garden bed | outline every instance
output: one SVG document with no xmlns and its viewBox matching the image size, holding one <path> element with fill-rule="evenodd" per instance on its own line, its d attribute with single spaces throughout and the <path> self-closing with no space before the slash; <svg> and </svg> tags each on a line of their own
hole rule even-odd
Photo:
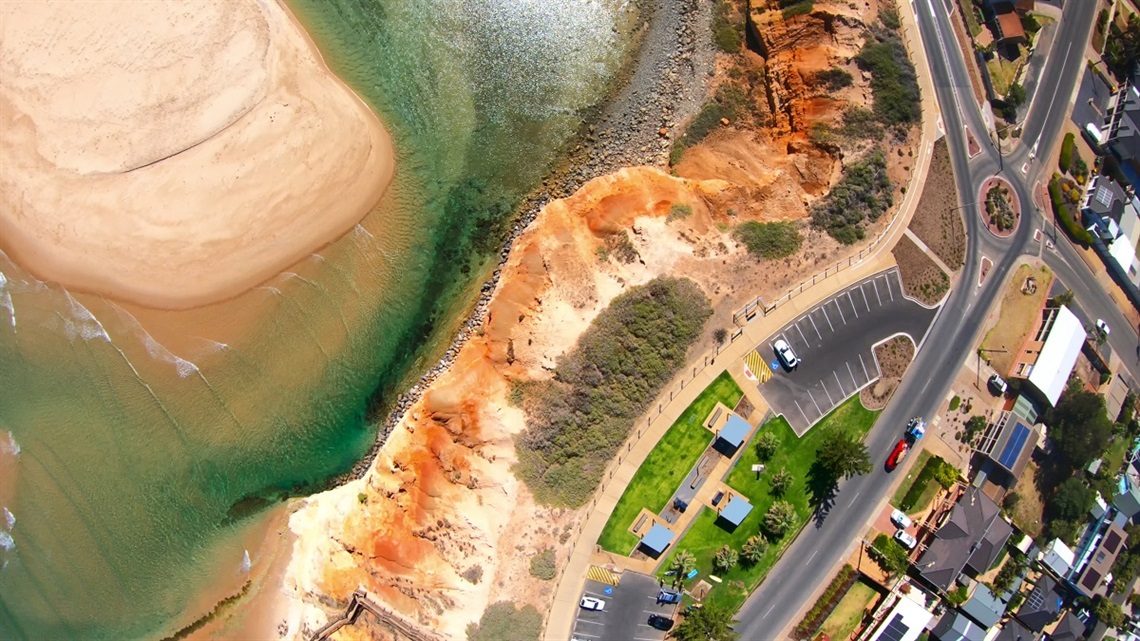
<svg viewBox="0 0 1140 641">
<path fill-rule="evenodd" d="M 915 346 L 912 340 L 907 336 L 897 336 L 874 347 L 875 358 L 879 365 L 881 375 L 879 379 L 861 390 L 860 397 L 864 406 L 870 409 L 883 409 L 900 382 L 915 354 Z"/>
<path fill-rule="evenodd" d="M 902 236 L 892 251 L 898 265 L 906 294 L 911 297 L 927 305 L 936 305 L 949 289 L 950 283 L 948 275 L 908 237 Z"/>
<path fill-rule="evenodd" d="M 909 227 L 949 268 L 956 270 L 961 268 L 964 262 L 966 239 L 953 172 L 945 138 L 936 141 L 922 193 Z"/>
<path fill-rule="evenodd" d="M 1005 179 L 998 177 L 992 177 L 983 183 L 980 192 L 979 197 L 984 206 L 980 211 L 982 221 L 993 235 L 1006 238 L 1012 235 L 1016 229 L 1021 215 L 1021 207 L 1018 197 L 1013 191 L 1011 186 Z"/>
</svg>

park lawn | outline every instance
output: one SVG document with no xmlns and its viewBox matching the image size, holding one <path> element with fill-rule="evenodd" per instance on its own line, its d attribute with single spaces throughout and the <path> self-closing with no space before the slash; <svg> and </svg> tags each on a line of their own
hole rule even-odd
<svg viewBox="0 0 1140 641">
<path fill-rule="evenodd" d="M 867 607 L 879 594 L 874 588 L 862 581 L 856 581 L 836 606 L 821 627 L 821 631 L 830 638 L 838 640 L 846 639 L 851 635 L 862 620 Z"/>
<path fill-rule="evenodd" d="M 732 409 L 744 394 L 728 372 L 724 371 L 708 385 L 677 419 L 642 463 L 618 501 L 599 538 L 598 545 L 610 552 L 626 555 L 637 545 L 639 539 L 628 531 L 643 507 L 658 514 L 711 442 L 713 434 L 702 425 L 718 401 Z"/>
<path fill-rule="evenodd" d="M 780 445 L 775 455 L 766 463 L 767 469 L 758 479 L 750 467 L 759 462 L 751 441 L 743 447 L 726 480 L 727 484 L 749 500 L 754 509 L 732 533 L 718 525 L 716 512 L 709 508 L 703 508 L 686 533 L 673 547 L 672 551 L 659 568 L 659 575 L 667 581 L 672 579 L 664 576 L 675 553 L 683 549 L 693 553 L 700 577 L 712 574 L 712 562 L 717 550 L 726 544 L 739 551 L 749 537 L 759 532 L 764 515 L 776 499 L 770 492 L 769 477 L 781 468 L 786 468 L 795 479 L 783 498 L 795 507 L 799 522 L 780 539 L 772 542 L 761 560 L 753 566 L 741 564 L 724 574 L 716 575 L 724 581 L 713 588 L 704 602 L 726 606 L 733 611 L 739 608 L 749 594 L 764 578 L 812 515 L 809 494 L 805 482 L 824 436 L 832 432 L 850 433 L 863 439 L 880 412 L 864 409 L 857 395 L 843 403 L 817 424 L 802 438 L 798 438 L 784 417 L 779 416 L 768 421 L 755 431 L 771 430 L 778 436 Z"/>
<path fill-rule="evenodd" d="M 917 481 L 920 474 L 925 468 L 927 462 L 932 456 L 930 452 L 922 450 L 915 462 L 909 469 L 907 476 L 896 490 L 890 501 L 891 506 L 898 508 L 906 495 Z M 930 480 L 929 476 L 926 480 Z"/>
</svg>

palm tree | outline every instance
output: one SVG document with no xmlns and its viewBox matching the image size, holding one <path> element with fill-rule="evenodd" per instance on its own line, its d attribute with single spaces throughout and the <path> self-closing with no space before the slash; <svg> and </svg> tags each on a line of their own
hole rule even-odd
<svg viewBox="0 0 1140 641">
<path fill-rule="evenodd" d="M 720 548 L 715 555 L 714 560 L 714 566 L 719 572 L 723 573 L 727 572 L 737 565 L 739 558 L 738 552 L 730 546 L 726 545 Z"/>
<path fill-rule="evenodd" d="M 691 611 L 682 622 L 671 631 L 670 636 L 678 641 L 736 641 L 740 637 L 730 627 L 733 623 L 733 613 L 727 608 L 709 605 Z"/>
<path fill-rule="evenodd" d="M 758 563 L 768 548 L 768 543 L 765 537 L 761 534 L 751 536 L 747 539 L 742 548 L 741 556 L 747 564 L 754 564 Z"/>
<path fill-rule="evenodd" d="M 782 497 L 790 487 L 795 478 L 784 468 L 780 468 L 773 476 L 771 480 L 771 487 L 773 495 L 778 497 Z"/>
<path fill-rule="evenodd" d="M 679 550 L 674 556 L 670 564 L 669 569 L 675 575 L 674 584 L 678 583 L 691 572 L 696 568 L 696 561 L 694 555 L 687 550 Z"/>
<path fill-rule="evenodd" d="M 768 533 L 776 537 L 780 537 L 794 526 L 797 518 L 796 512 L 794 506 L 789 502 L 782 500 L 776 500 L 769 509 L 764 518 L 764 526 Z"/>
</svg>

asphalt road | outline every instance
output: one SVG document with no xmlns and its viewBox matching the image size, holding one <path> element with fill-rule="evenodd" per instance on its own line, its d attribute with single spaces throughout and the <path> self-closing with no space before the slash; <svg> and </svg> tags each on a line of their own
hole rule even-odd
<svg viewBox="0 0 1140 641">
<path fill-rule="evenodd" d="M 757 349 L 770 362 L 776 362 L 773 344 L 778 337 L 787 341 L 801 362 L 793 372 L 778 368 L 773 377 L 759 386 L 761 394 L 777 414 L 783 414 L 797 434 L 801 435 L 836 406 L 879 377 L 880 371 L 873 350 L 875 344 L 900 334 L 908 336 L 919 346 L 937 312 L 905 297 L 897 268 L 891 268 L 840 291 L 783 327 Z"/>
<path fill-rule="evenodd" d="M 961 50 L 957 47 L 944 4 L 930 0 L 914 0 L 920 32 L 933 77 L 961 201 L 967 236 L 967 259 L 958 282 L 901 385 L 865 440 L 873 460 L 887 455 L 911 416 L 933 416 L 966 358 L 971 353 L 985 319 L 1018 257 L 1028 250 L 1036 254 L 1037 246 L 1031 246 L 1033 229 L 1044 225 L 1032 204 L 1028 187 L 1043 171 L 1038 156 L 1047 158 L 1068 112 L 1068 99 L 1083 67 L 1083 53 L 1095 14 L 1096 2 L 1068 2 L 1023 129 L 1022 144 L 1004 159 L 982 135 L 982 117 L 972 96 Z M 829 580 L 832 570 L 859 538 L 894 479 L 879 465 L 871 473 L 842 482 L 834 499 L 797 538 L 769 575 L 779 579 L 764 581 L 739 610 L 737 630 L 745 641 L 774 641 L 794 620 L 808 597 Z M 980 225 L 976 191 L 986 178 L 1000 172 L 1009 178 L 1023 205 L 1023 220 L 1010 239 L 997 239 Z M 1099 286 L 1078 260 L 1073 264 L 1062 245 L 1057 254 L 1073 267 L 1072 282 L 1092 283 L 1076 295 L 1088 311 L 1114 323 L 1119 315 L 1086 303 L 1083 297 L 1111 306 L 1111 300 Z M 969 126 L 984 149 L 974 160 L 968 159 L 964 127 Z M 983 286 L 977 287 L 979 260 L 985 254 L 995 263 Z"/>
<path fill-rule="evenodd" d="M 612 594 L 606 594 L 604 590 L 610 586 L 588 579 L 583 596 L 590 596 L 603 600 L 606 604 L 602 611 L 579 610 L 572 637 L 584 641 L 661 641 L 667 632 L 649 626 L 648 621 L 651 614 L 672 618 L 677 605 L 659 604 L 656 599 L 659 589 L 659 583 L 655 577 L 628 571 L 623 573 L 619 585 L 613 588 Z"/>
</svg>

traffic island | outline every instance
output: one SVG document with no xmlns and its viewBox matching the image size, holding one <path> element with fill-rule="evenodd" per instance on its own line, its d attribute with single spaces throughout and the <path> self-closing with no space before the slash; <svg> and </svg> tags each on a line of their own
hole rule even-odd
<svg viewBox="0 0 1140 641">
<path fill-rule="evenodd" d="M 983 222 L 992 234 L 1000 238 L 1008 238 L 1015 232 L 1021 216 L 1021 206 L 1019 200 L 1010 183 L 1003 178 L 994 176 L 986 180 L 982 185 L 978 195 L 978 202 L 984 206 L 979 211 Z"/>
</svg>

